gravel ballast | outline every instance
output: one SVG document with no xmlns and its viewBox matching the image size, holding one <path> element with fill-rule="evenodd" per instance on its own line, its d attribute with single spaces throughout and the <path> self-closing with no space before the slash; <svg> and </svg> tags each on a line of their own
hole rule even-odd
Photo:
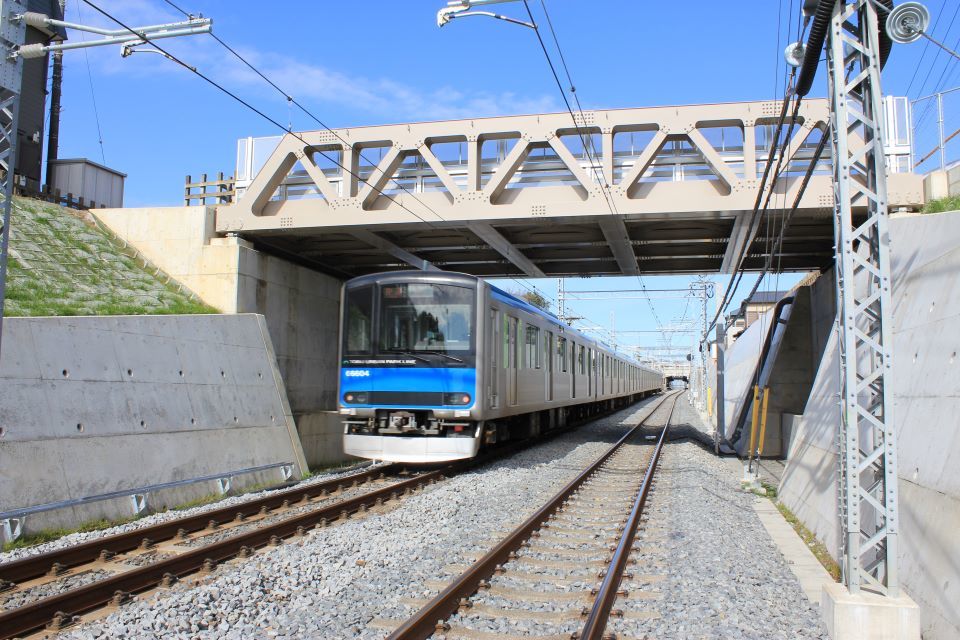
<svg viewBox="0 0 960 640">
<path fill-rule="evenodd" d="M 598 457 L 646 413 L 656 397 L 516 455 L 428 487 L 402 501 L 397 508 L 315 531 L 277 547 L 260 550 L 253 558 L 223 566 L 196 588 L 184 583 L 168 591 L 130 603 L 105 618 L 67 631 L 62 638 L 251 638 L 379 638 L 387 635 L 389 624 L 398 624 L 436 593 L 434 582 L 452 579 L 451 566 L 473 561 L 487 550 L 491 537 L 519 524 L 582 469 Z M 370 625 L 376 618 L 387 622 Z"/>
<path fill-rule="evenodd" d="M 228 563 L 209 575 L 190 578 L 172 588 L 138 598 L 105 617 L 65 631 L 60 638 L 381 638 L 435 595 L 459 571 L 486 552 L 496 540 L 527 517 L 649 411 L 654 398 L 511 457 L 427 487 L 381 513 L 371 513 L 259 551 L 252 558 Z M 752 507 L 753 495 L 740 491 L 739 478 L 721 461 L 692 441 L 676 441 L 664 448 L 656 487 L 648 502 L 648 514 L 635 542 L 636 576 L 629 595 L 616 603 L 627 615 L 609 627 L 623 637 L 690 638 L 826 638 L 816 606 L 809 603 L 779 551 L 774 547 Z M 699 425 L 699 419 L 684 397 L 678 402 L 673 424 Z M 550 604 L 531 604 L 530 609 L 549 610 Z M 569 590 L 585 586 L 572 579 Z"/>
<path fill-rule="evenodd" d="M 72 533 L 52 541 L 16 549 L 0 553 L 0 564 L 92 541 L 102 537 L 128 532 L 169 521 L 187 517 L 221 508 L 251 501 L 267 495 L 271 490 L 268 489 L 229 497 L 196 507 L 158 512 L 127 523 L 94 531 Z M 363 463 L 327 473 L 318 474 L 298 483 L 298 487 L 305 487 L 341 477 L 346 477 L 370 468 L 370 464 Z"/>
<path fill-rule="evenodd" d="M 615 605 L 629 614 L 621 620 L 612 620 L 608 628 L 622 637 L 645 638 L 764 639 L 828 638 L 816 605 L 809 602 L 783 556 L 771 540 L 753 508 L 754 495 L 741 490 L 739 478 L 724 461 L 691 440 L 679 440 L 666 445 L 659 464 L 655 489 L 647 501 L 645 521 L 634 543 L 635 572 L 663 576 L 659 580 L 630 590 L 634 597 L 620 598 Z M 678 402 L 672 425 L 702 430 L 700 419 L 684 397 Z"/>
</svg>

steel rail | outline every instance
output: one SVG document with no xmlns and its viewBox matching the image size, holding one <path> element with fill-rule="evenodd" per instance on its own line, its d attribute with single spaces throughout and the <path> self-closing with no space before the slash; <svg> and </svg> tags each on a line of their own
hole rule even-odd
<svg viewBox="0 0 960 640">
<path fill-rule="evenodd" d="M 435 470 L 365 494 L 344 500 L 237 535 L 156 563 L 121 573 L 73 590 L 42 599 L 22 607 L 0 614 L 0 638 L 17 637 L 44 627 L 53 621 L 70 621 L 72 617 L 86 612 L 112 601 L 122 601 L 126 596 L 154 588 L 175 578 L 215 565 L 269 544 L 277 544 L 284 538 L 303 534 L 316 525 L 360 511 L 394 497 L 402 491 L 434 482 L 442 477 L 445 470 Z"/>
<path fill-rule="evenodd" d="M 432 600 L 388 636 L 388 640 L 422 640 L 430 637 L 437 629 L 437 625 L 455 613 L 460 605 L 461 599 L 471 596 L 478 590 L 483 582 L 493 575 L 498 567 L 509 560 L 511 554 L 521 547 L 523 542 L 559 509 L 568 498 L 629 440 L 633 437 L 664 403 L 669 397 L 678 398 L 679 393 L 670 396 L 666 396 L 635 426 L 624 435 L 607 451 L 566 485 L 545 504 L 451 583 Z"/>
<path fill-rule="evenodd" d="M 364 483 L 385 474 L 397 472 L 404 467 L 400 464 L 388 464 L 357 473 L 306 486 L 271 492 L 263 497 L 238 504 L 207 511 L 191 516 L 168 521 L 122 533 L 103 537 L 84 543 L 47 552 L 0 564 L 0 592 L 20 583 L 47 575 L 53 570 L 59 571 L 95 561 L 105 552 L 109 554 L 119 554 L 138 549 L 146 538 L 155 543 L 171 539 L 183 532 L 192 533 L 207 528 L 211 521 L 220 524 L 239 519 L 244 519 L 264 510 L 272 511 L 283 506 L 285 502 L 304 502 L 315 497 L 323 497 L 324 492 L 334 491 L 356 483 Z M 490 456 L 482 456 L 472 461 L 475 465 L 484 463 Z M 560 435 L 569 429 L 557 429 L 546 436 Z M 570 424 L 569 428 L 574 428 L 579 425 L 579 421 Z"/>
<path fill-rule="evenodd" d="M 233 558 L 247 555 L 259 547 L 279 543 L 284 538 L 304 534 L 313 527 L 398 497 L 400 493 L 489 462 L 505 455 L 510 455 L 572 430 L 584 423 L 602 417 L 604 413 L 553 431 L 540 438 L 521 441 L 514 446 L 493 449 L 486 455 L 463 461 L 407 479 L 359 496 L 339 501 L 155 563 L 120 573 L 91 584 L 40 600 L 7 612 L 0 613 L 0 639 L 13 638 L 47 627 L 55 629 L 71 622 L 75 616 L 88 612 L 110 602 L 122 602 L 129 595 L 172 583 L 175 579 Z M 285 491 L 253 501 L 90 542 L 0 566 L 2 570 L 19 564 L 29 566 L 25 561 L 42 559 L 38 566 L 45 567 L 44 576 L 50 569 L 49 561 L 53 556 L 77 564 L 98 559 L 108 543 L 127 551 L 138 548 L 145 542 L 161 541 L 158 533 L 173 532 L 166 540 L 186 529 L 184 523 L 201 522 L 195 530 L 206 529 L 217 514 L 240 520 L 256 506 L 255 513 L 265 506 L 281 507 L 295 497 L 305 501 L 332 487 L 351 485 L 405 467 L 401 464 L 392 464 L 306 487 Z M 82 562 L 75 561 L 81 555 L 87 559 Z M 152 539 L 147 533 L 159 536 Z"/>
<path fill-rule="evenodd" d="M 576 637 L 580 640 L 603 640 L 608 619 L 618 595 L 618 591 L 628 562 L 634 540 L 652 483 L 657 466 L 679 396 L 675 397 L 666 423 L 658 440 L 638 495 L 632 508 L 621 537 L 587 618 L 581 631 Z"/>
<path fill-rule="evenodd" d="M 243 519 L 260 512 L 265 508 L 269 511 L 282 507 L 285 502 L 292 503 L 322 496 L 324 492 L 340 489 L 355 483 L 367 482 L 383 474 L 398 471 L 403 465 L 391 464 L 307 486 L 271 492 L 266 496 L 238 504 L 216 509 L 119 534 L 103 537 L 84 543 L 0 564 L 0 587 L 44 576 L 55 568 L 59 570 L 95 561 L 104 552 L 116 554 L 131 551 L 142 545 L 144 539 L 159 542 L 171 539 L 180 534 L 182 530 L 190 533 L 208 528 L 210 521 L 221 524 L 238 519 Z"/>
</svg>

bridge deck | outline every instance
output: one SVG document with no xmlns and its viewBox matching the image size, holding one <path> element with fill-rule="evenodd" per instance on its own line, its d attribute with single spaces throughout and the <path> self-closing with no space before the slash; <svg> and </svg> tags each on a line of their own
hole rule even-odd
<svg viewBox="0 0 960 640">
<path fill-rule="evenodd" d="M 771 200 L 770 215 L 751 230 L 748 226 L 779 112 L 778 103 L 762 102 L 590 111 L 572 121 L 566 113 L 382 126 L 287 134 L 235 204 L 218 208 L 217 231 L 242 235 L 261 248 L 343 276 L 401 268 L 440 268 L 487 276 L 521 275 L 530 277 L 728 271 L 746 238 L 757 235 L 745 267 L 758 269 L 764 260 L 763 249 L 779 231 L 779 217 L 791 204 L 827 122 L 826 100 L 805 100 L 788 145 L 785 171 Z M 829 264 L 833 255 L 831 160 L 824 156 L 819 163 L 786 234 L 779 265 L 785 270 L 816 269 Z M 923 197 L 918 176 L 893 173 L 890 188 L 891 207 L 916 207 Z"/>
</svg>

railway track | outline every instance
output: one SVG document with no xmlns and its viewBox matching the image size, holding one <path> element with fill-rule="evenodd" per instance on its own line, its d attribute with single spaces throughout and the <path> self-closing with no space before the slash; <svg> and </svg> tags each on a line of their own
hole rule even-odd
<svg viewBox="0 0 960 640">
<path fill-rule="evenodd" d="M 652 612 L 613 609 L 618 597 L 630 596 L 631 600 L 644 600 L 644 588 L 660 576 L 640 574 L 641 567 L 628 568 L 636 534 L 679 393 L 665 397 L 642 421 L 531 516 L 449 584 L 437 586 L 443 591 L 390 634 L 389 640 L 417 640 L 433 636 L 477 640 L 518 637 L 602 639 L 610 616 L 653 616 Z M 664 424 L 655 437 L 643 428 L 660 416 Z"/>
<path fill-rule="evenodd" d="M 209 572 L 223 562 L 252 555 L 260 547 L 281 544 L 284 539 L 303 535 L 315 527 L 324 527 L 359 513 L 376 510 L 438 480 L 510 454 L 575 428 L 579 423 L 535 441 L 528 441 L 494 450 L 484 456 L 432 470 L 413 472 L 398 464 L 384 465 L 357 473 L 306 486 L 274 491 L 255 499 L 72 546 L 0 564 L 0 639 L 15 638 L 45 630 L 56 632 L 79 621 L 81 616 L 106 606 L 122 604 L 133 595 L 171 585 L 192 573 Z"/>
<path fill-rule="evenodd" d="M 282 540 L 380 506 L 404 496 L 455 471 L 453 467 L 420 472 L 407 472 L 402 465 L 387 465 L 320 483 L 272 492 L 260 498 L 29 557 L 0 565 L 0 638 L 19 637 L 45 628 L 54 632 L 74 622 L 78 616 L 108 604 L 119 604 L 136 593 L 171 584 L 191 573 L 207 571 L 232 558 L 249 556 L 259 547 L 280 544 Z M 59 593 L 37 599 L 32 593 L 63 590 Z"/>
</svg>

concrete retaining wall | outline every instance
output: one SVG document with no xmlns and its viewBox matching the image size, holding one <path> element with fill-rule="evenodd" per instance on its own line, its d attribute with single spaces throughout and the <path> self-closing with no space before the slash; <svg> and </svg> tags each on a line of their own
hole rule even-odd
<svg viewBox="0 0 960 640">
<path fill-rule="evenodd" d="M 339 420 L 331 420 L 328 412 L 336 410 L 337 343 L 340 285 L 338 279 L 255 250 L 250 243 L 235 237 L 216 237 L 214 230 L 215 207 L 194 206 L 132 209 L 100 209 L 92 211 L 104 225 L 136 248 L 148 259 L 189 288 L 203 300 L 227 313 L 259 313 L 265 316 L 296 423 L 305 445 L 308 463 L 312 468 L 345 460 L 339 437 L 341 430 Z"/>
<path fill-rule="evenodd" d="M 960 638 L 960 476 L 955 465 L 960 456 L 960 432 L 956 416 L 960 401 L 960 272 L 960 211 L 951 213 L 894 217 L 890 226 L 893 279 L 894 349 L 892 380 L 894 384 L 893 416 L 898 435 L 898 468 L 900 479 L 900 574 L 905 590 L 921 607 L 924 639 Z M 780 497 L 837 556 L 839 549 L 836 495 L 835 436 L 839 418 L 836 334 L 831 332 L 810 399 L 797 427 L 780 490 Z"/>
<path fill-rule="evenodd" d="M 14 509 L 281 462 L 293 462 L 298 476 L 306 465 L 263 316 L 251 314 L 234 315 L 5 318 L 0 370 L 0 512 Z M 122 500 L 27 517 L 28 529 L 75 525 L 86 520 L 131 514 Z M 211 494 L 213 482 L 179 488 L 151 505 L 153 509 Z M 279 470 L 237 481 L 278 481 Z"/>
<path fill-rule="evenodd" d="M 832 323 L 832 318 L 812 308 L 812 300 L 823 303 L 818 287 L 823 288 L 820 278 L 811 285 L 800 286 L 790 294 L 794 297 L 786 324 L 782 326 L 782 336 L 766 382 L 770 390 L 767 409 L 767 427 L 761 455 L 769 457 L 786 456 L 788 435 L 785 430 L 793 431 L 792 422 L 784 417 L 803 412 L 824 347 L 823 339 Z M 728 438 L 733 438 L 738 412 L 742 405 L 747 413 L 741 438 L 736 443 L 738 452 L 744 455 L 749 447 L 751 422 L 753 378 L 762 348 L 774 318 L 774 310 L 770 309 L 755 322 L 728 348 L 725 372 L 725 433 Z"/>
</svg>

